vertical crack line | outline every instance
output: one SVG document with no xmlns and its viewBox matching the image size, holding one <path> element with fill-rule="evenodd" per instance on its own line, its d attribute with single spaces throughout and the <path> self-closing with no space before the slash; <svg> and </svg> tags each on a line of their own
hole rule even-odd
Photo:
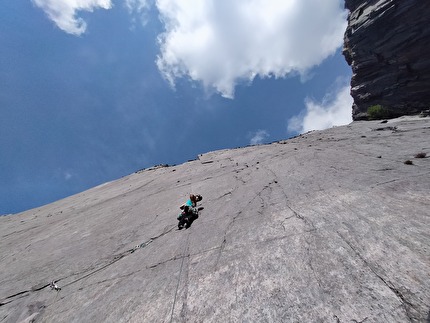
<svg viewBox="0 0 430 323">
<path fill-rule="evenodd" d="M 185 257 L 186 259 L 186 254 L 188 251 L 189 242 L 189 238 L 190 234 L 188 234 L 186 243 L 184 247 L 184 250 L 181 262 L 179 274 L 176 288 L 175 292 L 172 306 L 170 323 L 174 322 L 173 321 L 174 310 L 175 308 L 177 297 L 178 292 L 181 278 L 183 267 Z"/>
<path fill-rule="evenodd" d="M 215 271 L 218 267 L 219 261 L 221 257 L 221 255 L 225 247 L 226 243 L 226 238 L 227 230 L 224 235 L 224 237 L 220 247 L 219 246 L 219 250 L 215 265 Z"/>
<path fill-rule="evenodd" d="M 412 303 L 408 301 L 400 291 L 390 282 L 385 279 L 379 274 L 377 272 L 373 267 L 354 247 L 340 232 L 336 231 L 341 238 L 351 249 L 356 255 L 370 270 L 378 279 L 393 292 L 396 297 L 400 302 L 410 322 L 412 322 L 416 319 L 412 316 L 411 309 L 419 312 Z"/>
<path fill-rule="evenodd" d="M 187 250 L 187 258 L 189 258 L 186 269 L 184 275 L 184 285 L 185 283 L 184 290 L 184 299 L 181 311 L 180 316 L 180 318 L 181 316 L 186 323 L 186 319 L 188 311 L 188 294 L 189 280 L 190 262 L 191 262 L 189 256 L 190 258 L 189 250 Z"/>
<path fill-rule="evenodd" d="M 316 230 L 316 228 L 314 224 L 311 220 L 306 219 L 303 215 L 300 214 L 296 211 L 286 202 L 285 206 L 292 211 L 295 217 L 303 221 L 304 223 L 312 228 L 311 232 L 312 231 Z M 272 169 L 266 168 L 266 170 L 270 172 L 273 175 L 274 179 L 272 184 L 276 184 L 276 185 L 280 190 L 286 201 L 288 201 L 288 197 L 283 187 L 279 184 L 278 183 L 276 174 Z"/>
<path fill-rule="evenodd" d="M 324 290 L 323 289 L 320 279 L 319 279 L 314 267 L 313 266 L 312 260 L 313 258 L 311 252 L 311 242 L 307 239 L 309 238 L 305 238 L 306 243 L 307 245 L 306 250 L 308 258 L 308 264 L 317 283 L 320 289 Z"/>
</svg>

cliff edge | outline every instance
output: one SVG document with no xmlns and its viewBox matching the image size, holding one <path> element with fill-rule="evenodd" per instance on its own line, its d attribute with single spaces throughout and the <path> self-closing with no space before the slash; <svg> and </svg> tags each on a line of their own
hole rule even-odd
<svg viewBox="0 0 430 323">
<path fill-rule="evenodd" d="M 343 53 L 348 64 L 352 67 L 351 94 L 354 100 L 353 111 L 353 120 L 367 119 L 367 108 L 376 105 L 380 105 L 387 109 L 387 117 L 395 117 L 415 114 L 430 108 L 430 6 L 427 1 L 417 0 L 406 1 L 402 0 L 345 0 L 345 6 L 350 12 L 348 18 L 348 25 L 344 38 L 344 46 Z"/>
</svg>

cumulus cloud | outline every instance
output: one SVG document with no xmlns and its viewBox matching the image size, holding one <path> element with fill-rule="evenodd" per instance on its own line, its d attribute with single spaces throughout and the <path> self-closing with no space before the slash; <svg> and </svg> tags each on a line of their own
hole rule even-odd
<svg viewBox="0 0 430 323">
<path fill-rule="evenodd" d="M 144 26 L 149 18 L 148 14 L 151 6 L 155 5 L 159 12 L 159 16 L 166 30 L 159 36 L 160 53 L 156 61 L 159 70 L 173 87 L 178 78 L 185 77 L 197 82 L 201 82 L 208 91 L 217 91 L 224 97 L 233 98 L 235 85 L 242 82 L 250 83 L 256 77 L 284 77 L 291 73 L 298 74 L 304 82 L 309 76 L 309 70 L 334 53 L 343 41 L 343 34 L 346 27 L 346 12 L 343 8 L 343 0 L 210 0 L 188 1 L 166 0 L 122 0 L 131 16 L 133 27 L 137 18 Z M 77 15 L 81 11 L 90 11 L 112 8 L 112 0 L 32 0 L 34 4 L 43 9 L 51 20 L 60 28 L 69 34 L 80 35 L 86 31 L 86 22 Z"/>
<path fill-rule="evenodd" d="M 158 68 L 173 87 L 177 78 L 186 77 L 202 83 L 206 89 L 214 89 L 225 97 L 232 98 L 234 94 L 234 86 L 241 81 L 251 82 L 255 76 L 266 77 L 284 77 L 288 74 L 294 72 L 306 77 L 308 70 L 335 52 L 342 43 L 346 24 L 346 13 L 343 9 L 343 1 L 339 0 L 205 0 L 193 1 L 157 0 L 157 7 L 167 30 L 159 37 L 160 54 L 157 60 Z"/>
<path fill-rule="evenodd" d="M 100 8 L 105 9 L 109 9 L 113 6 L 110 0 L 32 0 L 34 4 L 44 10 L 50 19 L 61 29 L 69 34 L 80 35 L 86 31 L 86 23 L 82 18 L 76 17 L 77 11 L 87 11 L 91 12 L 96 9 Z"/>
<path fill-rule="evenodd" d="M 343 87 L 336 93 L 330 93 L 324 97 L 324 99 L 319 103 L 307 98 L 305 101 L 306 111 L 300 115 L 292 118 L 288 121 L 288 131 L 302 133 L 312 130 L 323 130 L 335 126 L 344 125 L 352 122 L 352 108 L 353 100 L 350 94 L 350 86 L 348 85 Z"/>
<path fill-rule="evenodd" d="M 266 138 L 270 137 L 269 136 L 268 132 L 264 130 L 258 130 L 256 133 L 252 134 L 251 135 L 252 139 L 251 137 L 250 143 L 251 145 L 255 145 L 262 144 Z"/>
</svg>

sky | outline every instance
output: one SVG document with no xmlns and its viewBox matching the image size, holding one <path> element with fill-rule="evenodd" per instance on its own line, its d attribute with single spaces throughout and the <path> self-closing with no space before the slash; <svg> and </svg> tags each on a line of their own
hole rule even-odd
<svg viewBox="0 0 430 323">
<path fill-rule="evenodd" d="M 275 142 L 306 132 L 351 123 L 353 99 L 349 96 L 351 71 L 341 53 L 347 15 L 343 0 L 92 0 L 23 0 L 4 2 L 0 9 L 0 214 L 16 213 L 43 205 L 146 168 L 161 164 L 175 165 L 183 163 L 209 151 Z"/>
</svg>

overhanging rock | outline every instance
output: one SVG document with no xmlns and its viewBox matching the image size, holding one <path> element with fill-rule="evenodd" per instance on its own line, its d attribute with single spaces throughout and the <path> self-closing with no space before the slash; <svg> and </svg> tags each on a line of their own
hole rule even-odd
<svg viewBox="0 0 430 323">
<path fill-rule="evenodd" d="M 343 53 L 348 63 L 352 67 L 351 94 L 354 99 L 353 112 L 353 120 L 367 119 L 367 108 L 376 105 L 382 105 L 391 117 L 414 114 L 430 109 L 430 6 L 427 1 L 417 0 L 376 0 L 372 1 L 362 0 L 345 0 L 345 6 L 350 12 L 348 19 L 348 26 L 345 32 Z"/>
</svg>

